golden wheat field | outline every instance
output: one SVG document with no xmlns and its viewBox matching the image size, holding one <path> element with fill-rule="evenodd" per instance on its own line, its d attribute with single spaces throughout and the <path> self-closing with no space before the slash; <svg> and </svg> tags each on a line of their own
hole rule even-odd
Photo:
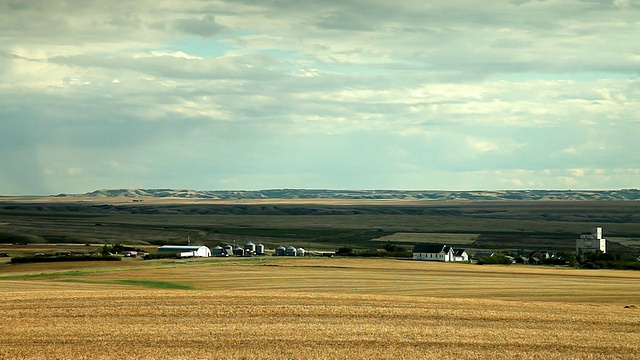
<svg viewBox="0 0 640 360">
<path fill-rule="evenodd" d="M 82 266 L 67 264 L 0 265 L 0 359 L 513 359 L 640 359 L 640 272 L 600 270 L 594 271 L 522 266 L 486 266 L 372 259 L 212 259 L 189 261 L 150 261 L 130 260 L 118 264 Z"/>
</svg>

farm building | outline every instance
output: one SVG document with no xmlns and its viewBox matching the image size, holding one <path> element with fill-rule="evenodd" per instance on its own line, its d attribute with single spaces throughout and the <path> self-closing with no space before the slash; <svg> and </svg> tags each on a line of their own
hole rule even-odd
<svg viewBox="0 0 640 360">
<path fill-rule="evenodd" d="M 590 252 L 599 252 L 606 253 L 606 240 L 603 236 L 603 231 L 602 227 L 594 227 L 590 233 L 582 233 L 579 239 L 576 240 L 576 254 L 584 254 Z"/>
<path fill-rule="evenodd" d="M 453 249 L 453 261 L 459 261 L 468 262 L 469 260 L 469 255 L 467 254 L 465 249 Z"/>
<path fill-rule="evenodd" d="M 413 249 L 413 259 L 417 260 L 436 261 L 450 262 L 451 261 L 468 261 L 469 259 L 468 255 L 464 249 L 454 249 L 448 245 L 440 244 L 417 243 Z"/>
<path fill-rule="evenodd" d="M 211 251 L 208 247 L 204 246 L 190 246 L 168 245 L 164 245 L 158 248 L 158 253 L 173 253 L 180 257 L 211 257 Z"/>
</svg>

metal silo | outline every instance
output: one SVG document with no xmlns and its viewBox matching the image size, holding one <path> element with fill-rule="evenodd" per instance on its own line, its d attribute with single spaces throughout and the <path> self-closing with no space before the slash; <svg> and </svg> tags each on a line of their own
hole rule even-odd
<svg viewBox="0 0 640 360">
<path fill-rule="evenodd" d="M 305 250 L 305 249 L 301 247 L 297 249 L 297 253 L 296 256 L 304 256 L 306 251 Z"/>
<path fill-rule="evenodd" d="M 234 248 L 233 253 L 236 256 L 244 256 L 245 252 L 244 249 L 238 246 L 239 247 Z"/>
<path fill-rule="evenodd" d="M 222 247 L 218 245 L 213 248 L 213 256 L 222 256 L 223 254 L 223 249 Z"/>
<path fill-rule="evenodd" d="M 232 255 L 233 253 L 234 247 L 232 245 L 228 244 L 229 245 L 225 245 L 224 248 L 225 249 L 227 254 Z"/>
<path fill-rule="evenodd" d="M 283 246 L 280 246 L 276 248 L 275 253 L 276 256 L 285 256 L 286 250 L 287 249 Z"/>
<path fill-rule="evenodd" d="M 264 245 L 262 244 L 257 244 L 256 246 L 255 253 L 258 255 L 264 255 Z"/>
<path fill-rule="evenodd" d="M 296 248 L 292 246 L 288 246 L 286 249 L 285 254 L 287 256 L 296 256 L 297 252 Z"/>
<path fill-rule="evenodd" d="M 246 243 L 244 247 L 245 252 L 248 253 L 252 254 L 255 253 L 256 248 L 255 244 L 249 241 L 249 242 Z"/>
</svg>

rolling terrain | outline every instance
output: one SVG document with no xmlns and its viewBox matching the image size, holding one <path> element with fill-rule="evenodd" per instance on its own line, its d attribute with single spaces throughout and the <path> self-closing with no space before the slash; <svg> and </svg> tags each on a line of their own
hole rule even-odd
<svg viewBox="0 0 640 360">
<path fill-rule="evenodd" d="M 132 198 L 165 198 L 238 200 L 247 199 L 337 199 L 360 200 L 500 200 L 640 200 L 640 190 L 634 189 L 590 191 L 586 190 L 543 190 L 459 191 L 421 191 L 399 190 L 369 190 L 287 189 L 251 190 L 203 190 L 157 189 L 102 189 L 83 194 L 61 194 L 57 197 L 80 197 L 117 198 L 121 197 Z"/>
<path fill-rule="evenodd" d="M 218 244 L 247 242 L 262 243 L 271 248 L 286 244 L 319 250 L 332 250 L 345 246 L 361 249 L 376 248 L 388 236 L 400 233 L 420 234 L 419 242 L 442 242 L 445 235 L 449 245 L 461 246 L 473 251 L 493 250 L 530 251 L 538 250 L 571 251 L 579 234 L 596 226 L 604 227 L 605 235 L 610 241 L 609 250 L 637 253 L 640 246 L 640 201 L 542 200 L 494 200 L 490 201 L 462 200 L 441 201 L 437 200 L 296 199 L 225 200 L 146 197 L 142 198 L 94 196 L 77 198 L 65 197 L 26 199 L 5 199 L 0 202 L 0 244 L 54 244 L 61 243 L 92 244 L 115 243 L 145 245 L 180 244 L 192 243 L 213 246 Z M 409 249 L 416 238 L 394 236 L 393 241 Z"/>
<path fill-rule="evenodd" d="M 624 271 L 492 266 L 369 259 L 283 259 L 269 257 L 260 259 L 143 260 L 128 259 L 119 264 L 46 264 L 0 265 L 0 325 L 0 359 L 117 359 L 130 358 L 163 359 L 216 358 L 235 359 L 425 359 L 503 359 L 524 358 L 557 359 L 635 359 L 640 351 L 640 273 Z"/>
</svg>

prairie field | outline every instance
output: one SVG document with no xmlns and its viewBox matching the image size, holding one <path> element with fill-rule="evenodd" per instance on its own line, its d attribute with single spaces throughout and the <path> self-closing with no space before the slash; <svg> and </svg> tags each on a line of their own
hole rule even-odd
<svg viewBox="0 0 640 360">
<path fill-rule="evenodd" d="M 392 359 L 637 359 L 640 355 L 640 273 L 628 271 L 594 270 L 522 266 L 487 266 L 380 259 L 288 259 L 265 257 L 242 259 L 154 260 L 128 259 L 119 263 L 78 265 L 69 263 L 12 265 L 3 264 L 0 270 L 0 359 L 12 359 Z"/>
</svg>

